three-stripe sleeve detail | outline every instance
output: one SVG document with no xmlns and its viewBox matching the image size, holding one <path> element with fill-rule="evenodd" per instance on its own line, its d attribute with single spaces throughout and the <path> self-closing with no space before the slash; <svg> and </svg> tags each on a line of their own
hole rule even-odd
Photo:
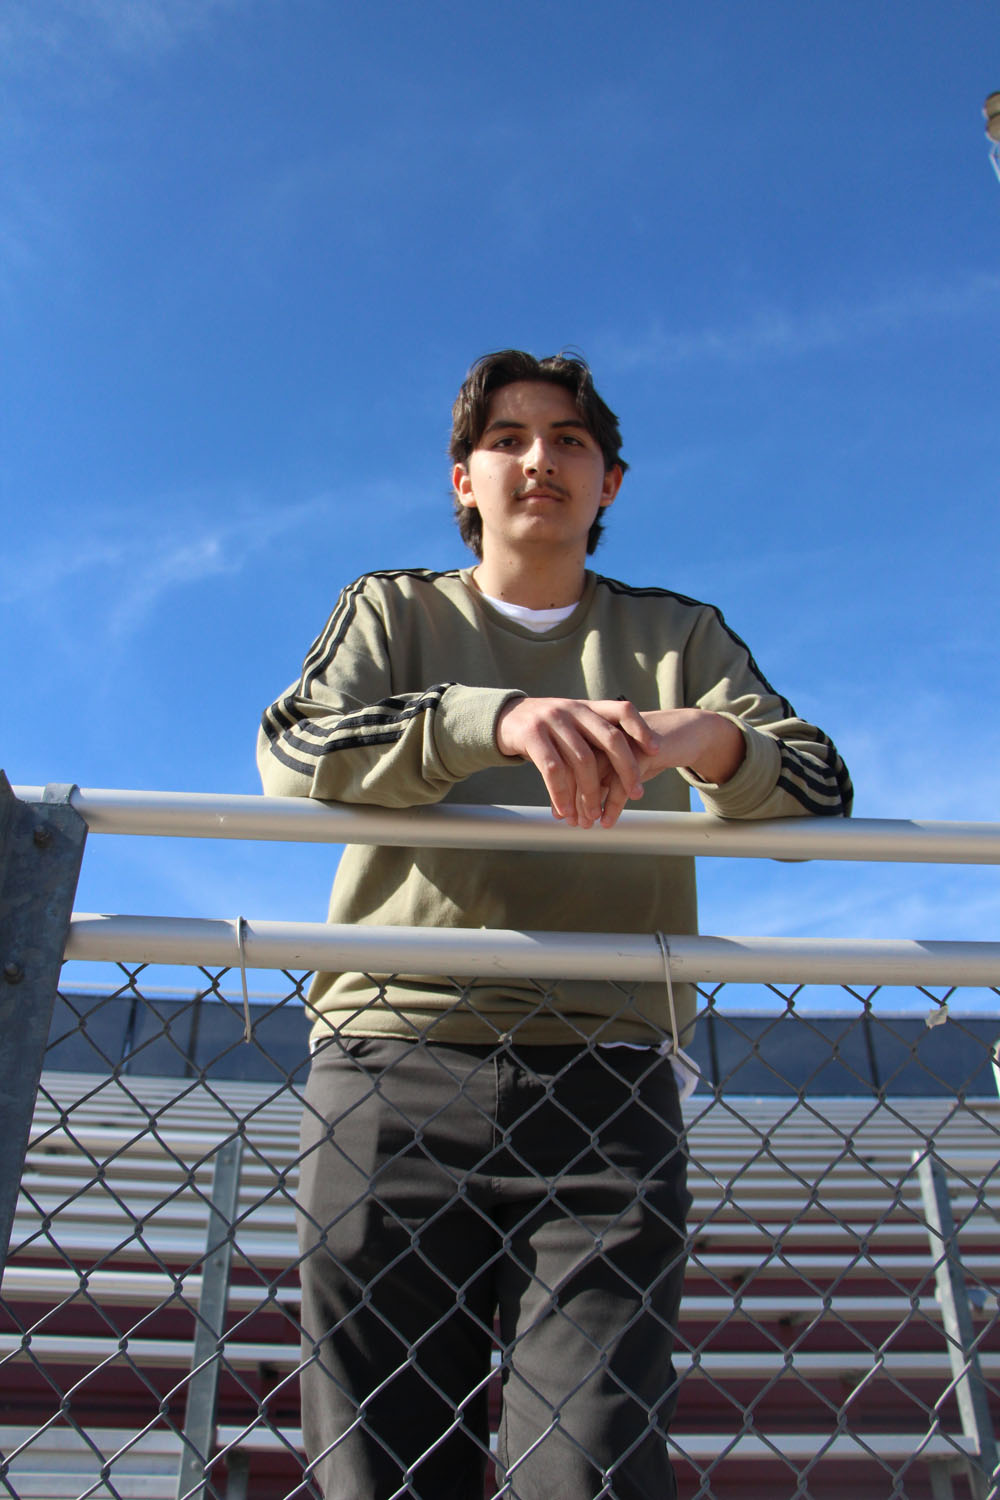
<svg viewBox="0 0 1000 1500">
<path fill-rule="evenodd" d="M 427 570 L 390 570 L 364 575 L 344 589 L 326 625 L 306 655 L 300 686 L 302 696 L 308 696 L 311 684 L 329 668 L 356 614 L 358 598 L 363 594 L 370 580 L 409 578 L 431 583 L 449 574 Z"/>
<path fill-rule="evenodd" d="M 781 768 L 776 785 L 788 793 L 808 812 L 814 815 L 845 816 L 849 814 L 853 798 L 853 791 L 847 771 L 828 738 L 823 735 L 817 745 L 814 758 L 807 757 L 795 747 L 779 740 Z M 817 763 L 821 755 L 827 764 L 826 773 Z"/>
<path fill-rule="evenodd" d="M 414 718 L 437 708 L 447 684 L 438 684 L 419 692 L 390 696 L 336 718 L 322 712 L 321 702 L 313 697 L 313 685 L 332 672 L 336 656 L 356 618 L 360 602 L 371 579 L 409 578 L 431 584 L 447 574 L 417 569 L 401 569 L 364 575 L 343 589 L 326 624 L 307 652 L 298 685 L 264 711 L 262 727 L 273 757 L 295 772 L 312 776 L 320 759 L 328 753 L 398 742 Z M 302 703 L 312 701 L 318 717 L 303 716 Z"/>
<path fill-rule="evenodd" d="M 326 754 L 378 745 L 390 744 L 400 740 L 413 719 L 439 707 L 443 693 L 450 684 L 438 684 L 420 693 L 397 695 L 341 717 L 331 729 L 329 723 L 317 724 L 308 719 L 295 720 L 293 709 L 295 697 L 286 697 L 263 717 L 263 727 L 274 755 L 281 763 L 298 772 L 312 775 L 317 761 Z M 278 728 L 279 718 L 287 722 Z"/>
</svg>

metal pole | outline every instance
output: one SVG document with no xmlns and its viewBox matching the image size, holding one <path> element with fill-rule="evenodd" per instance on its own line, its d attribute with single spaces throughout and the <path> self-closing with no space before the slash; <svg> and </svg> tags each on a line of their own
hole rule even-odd
<svg viewBox="0 0 1000 1500">
<path fill-rule="evenodd" d="M 946 1175 L 940 1164 L 928 1151 L 915 1157 L 935 1270 L 937 1299 L 940 1304 L 963 1433 L 975 1441 L 979 1460 L 969 1460 L 969 1480 L 974 1500 L 986 1500 L 996 1493 L 992 1481 L 997 1464 L 997 1447 L 990 1417 L 986 1390 L 981 1371 Z"/>
<path fill-rule="evenodd" d="M 939 1461 L 931 1460 L 928 1465 L 931 1486 L 932 1500 L 954 1500 L 954 1491 L 948 1465 Z"/>
<path fill-rule="evenodd" d="M 72 787 L 48 787 L 43 801 L 30 805 L 17 801 L 5 776 L 0 770 L 0 1273 L 5 1263 L 64 950 L 87 832 L 85 820 L 68 804 Z"/>
<path fill-rule="evenodd" d="M 429 928 L 255 921 L 244 920 L 242 951 L 247 968 L 491 976 L 566 979 L 601 977 L 632 982 L 663 982 L 663 956 L 654 935 Z M 1000 985 L 1000 942 L 771 938 L 669 935 L 671 974 L 676 982 L 800 983 L 980 986 Z M 82 960 L 241 966 L 236 920 L 74 914 L 66 956 Z"/>
<path fill-rule="evenodd" d="M 504 807 L 450 803 L 399 810 L 322 802 L 308 798 L 88 789 L 74 789 L 73 804 L 95 833 L 386 845 L 406 847 L 493 848 L 596 853 L 633 853 L 766 858 L 795 861 L 808 859 L 977 864 L 1000 863 L 1000 823 L 857 819 L 810 817 L 743 821 L 719 819 L 706 813 L 626 811 L 613 829 L 575 829 L 553 819 L 547 807 Z M 38 796 L 39 788 L 21 787 L 16 790 L 27 800 Z"/>
<path fill-rule="evenodd" d="M 192 1364 L 188 1388 L 181 1460 L 178 1475 L 177 1500 L 203 1500 L 207 1482 L 206 1474 L 215 1438 L 219 1377 L 238 1199 L 243 1141 L 238 1135 L 223 1143 L 216 1154 Z"/>
<path fill-rule="evenodd" d="M 228 1479 L 225 1500 L 248 1500 L 249 1455 L 244 1451 L 238 1449 L 230 1451 L 227 1457 L 227 1465 Z"/>
</svg>

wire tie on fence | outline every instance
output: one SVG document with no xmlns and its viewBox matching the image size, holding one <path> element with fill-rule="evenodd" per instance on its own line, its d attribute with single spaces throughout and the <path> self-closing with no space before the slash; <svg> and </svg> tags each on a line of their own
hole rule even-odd
<svg viewBox="0 0 1000 1500">
<path fill-rule="evenodd" d="M 252 1024 L 246 970 L 245 939 L 246 920 L 241 914 L 236 920 L 236 932 L 240 966 L 244 1016 L 244 1042 L 248 1043 L 252 1042 Z"/>
<path fill-rule="evenodd" d="M 668 939 L 658 930 L 655 935 L 663 961 L 672 1040 L 671 1056 L 682 1102 L 694 1092 L 701 1077 L 700 1066 L 681 1047 L 671 970 Z"/>
</svg>

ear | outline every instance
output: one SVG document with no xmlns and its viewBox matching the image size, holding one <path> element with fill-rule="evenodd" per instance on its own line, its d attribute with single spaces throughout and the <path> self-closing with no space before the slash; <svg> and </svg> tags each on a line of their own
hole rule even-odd
<svg viewBox="0 0 1000 1500">
<path fill-rule="evenodd" d="M 623 474 L 621 469 L 617 464 L 605 473 L 599 504 L 602 509 L 612 504 L 620 488 L 623 478 Z"/>
<path fill-rule="evenodd" d="M 468 508 L 476 508 L 476 501 L 473 495 L 471 481 L 466 466 L 460 463 L 456 463 L 453 469 L 452 480 L 453 487 L 458 503 Z"/>
</svg>

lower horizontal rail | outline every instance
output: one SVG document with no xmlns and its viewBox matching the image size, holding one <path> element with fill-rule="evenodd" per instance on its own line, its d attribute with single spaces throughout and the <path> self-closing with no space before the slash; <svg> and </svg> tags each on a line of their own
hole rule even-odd
<svg viewBox="0 0 1000 1500">
<path fill-rule="evenodd" d="M 252 968 L 544 979 L 609 979 L 630 982 L 662 982 L 665 964 L 655 935 L 540 932 L 473 929 L 445 929 L 242 921 L 243 947 L 238 940 L 238 920 L 74 914 L 65 953 L 67 959 L 227 966 Z M 667 935 L 671 975 L 676 982 L 796 983 L 1000 987 L 1000 943 L 903 940 L 864 940 Z"/>
</svg>

